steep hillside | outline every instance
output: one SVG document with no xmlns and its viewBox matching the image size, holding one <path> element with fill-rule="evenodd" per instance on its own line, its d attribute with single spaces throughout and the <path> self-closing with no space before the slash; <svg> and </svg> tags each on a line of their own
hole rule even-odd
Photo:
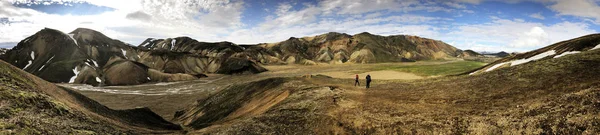
<svg viewBox="0 0 600 135">
<path fill-rule="evenodd" d="M 366 32 L 354 35 L 331 32 L 326 34 L 311 37 L 297 38 L 293 37 L 285 41 L 276 43 L 258 44 L 262 47 L 267 49 L 268 53 L 277 58 L 288 63 L 305 64 L 311 65 L 317 63 L 343 63 L 347 62 L 356 63 L 400 62 L 407 61 L 453 58 L 458 56 L 462 52 L 452 46 L 440 41 L 413 36 L 400 35 L 392 36 L 384 36 L 374 35 Z M 253 57 L 258 61 L 267 61 L 264 56 L 260 58 Z"/>
<path fill-rule="evenodd" d="M 338 93 L 329 87 L 316 85 L 306 81 L 296 78 L 272 78 L 268 79 L 232 86 L 225 89 L 206 99 L 198 100 L 196 103 L 185 110 L 176 113 L 175 120 L 196 130 L 191 134 L 209 134 L 211 133 L 224 134 L 331 134 L 333 130 L 341 130 L 334 117 L 327 115 L 328 110 L 335 107 L 334 100 L 330 100 Z"/>
<path fill-rule="evenodd" d="M 560 42 L 532 51 L 515 55 L 509 56 L 491 63 L 483 67 L 470 72 L 468 74 L 474 74 L 492 71 L 495 70 L 506 67 L 510 67 L 514 66 L 528 63 L 532 61 L 541 61 L 556 58 L 562 57 L 566 55 L 569 55 L 592 50 L 600 48 L 600 34 L 592 34 L 577 38 Z"/>
<path fill-rule="evenodd" d="M 113 110 L 102 105 L 72 90 L 56 86 L 3 61 L 0 61 L 0 130 L 0 134 L 104 134 L 120 134 L 125 133 L 129 134 L 168 133 L 178 132 L 182 128 L 177 125 L 170 123 L 154 113 L 147 108 L 142 108 L 126 110 Z"/>
<path fill-rule="evenodd" d="M 95 85 L 127 85 L 140 84 L 148 82 L 192 80 L 202 76 L 207 73 L 223 73 L 227 74 L 244 73 L 258 73 L 266 70 L 259 65 L 247 60 L 242 62 L 236 59 L 229 59 L 231 54 L 221 46 L 210 44 L 195 48 L 217 48 L 211 52 L 195 52 L 191 51 L 185 52 L 154 47 L 134 47 L 120 41 L 109 38 L 101 33 L 90 29 L 79 28 L 68 34 L 52 29 L 46 28 L 20 42 L 12 49 L 0 58 L 24 70 L 51 82 L 60 83 L 81 83 Z M 245 67 L 230 67 L 233 65 L 241 65 Z M 167 43 L 155 42 L 163 45 Z M 123 72 L 129 75 L 123 76 Z M 218 54 L 229 54 L 227 55 L 216 55 Z"/>
</svg>

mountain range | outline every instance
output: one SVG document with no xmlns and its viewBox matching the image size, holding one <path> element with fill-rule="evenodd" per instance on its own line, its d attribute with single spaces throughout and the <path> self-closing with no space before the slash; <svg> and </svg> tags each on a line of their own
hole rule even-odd
<svg viewBox="0 0 600 135">
<path fill-rule="evenodd" d="M 149 38 L 137 46 L 131 45 L 108 37 L 97 31 L 84 28 L 79 28 L 67 34 L 57 30 L 45 28 L 19 42 L 16 46 L 0 56 L 1 59 L 26 71 L 53 83 L 79 83 L 97 86 L 108 85 L 131 85 L 152 82 L 162 82 L 191 80 L 206 76 L 211 73 L 226 74 L 260 73 L 267 70 L 260 65 L 281 64 L 300 64 L 304 65 L 358 63 L 407 62 L 423 60 L 450 59 L 465 57 L 475 57 L 480 55 L 472 51 L 463 51 L 441 41 L 406 35 L 382 36 L 370 34 L 365 32 L 354 35 L 332 32 L 311 37 L 296 38 L 292 37 L 287 40 L 275 43 L 264 43 L 253 45 L 239 45 L 229 42 L 201 42 L 188 37 L 181 37 L 162 39 Z"/>
</svg>

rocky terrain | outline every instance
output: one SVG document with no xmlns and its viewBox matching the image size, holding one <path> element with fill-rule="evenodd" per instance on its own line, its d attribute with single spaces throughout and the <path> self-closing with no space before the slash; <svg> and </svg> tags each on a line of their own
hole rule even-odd
<svg viewBox="0 0 600 135">
<path fill-rule="evenodd" d="M 510 67 L 535 61 L 558 58 L 568 55 L 579 53 L 596 49 L 600 48 L 600 34 L 592 34 L 577 38 L 556 43 L 536 50 L 524 53 L 514 55 L 510 55 L 502 59 L 492 62 L 485 66 L 468 73 L 470 74 L 476 74 L 495 70 L 506 67 Z"/>
<path fill-rule="evenodd" d="M 143 134 L 172 133 L 179 132 L 182 128 L 165 120 L 151 111 L 147 108 L 140 108 L 124 110 L 114 110 L 102 105 L 95 101 L 86 97 L 71 89 L 56 86 L 3 61 L 0 61 L 0 134 Z"/>
</svg>

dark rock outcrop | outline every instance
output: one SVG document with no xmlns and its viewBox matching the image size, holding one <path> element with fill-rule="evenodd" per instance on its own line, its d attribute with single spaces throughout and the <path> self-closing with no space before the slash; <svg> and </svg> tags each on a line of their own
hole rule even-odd
<svg viewBox="0 0 600 135">
<path fill-rule="evenodd" d="M 254 73 L 258 73 L 262 72 L 267 71 L 266 69 L 249 60 L 240 58 L 234 58 L 232 57 L 222 63 L 221 68 L 215 73 L 226 74 L 235 74 Z"/>
</svg>

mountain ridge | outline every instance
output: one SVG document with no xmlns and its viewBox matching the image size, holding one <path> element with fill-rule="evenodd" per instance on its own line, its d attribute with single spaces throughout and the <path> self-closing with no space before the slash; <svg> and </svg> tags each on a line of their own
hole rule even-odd
<svg viewBox="0 0 600 135">
<path fill-rule="evenodd" d="M 96 86 L 109 85 L 127 85 L 140 84 L 150 82 L 191 80 L 205 76 L 206 73 L 216 73 L 220 70 L 227 71 L 222 73 L 229 74 L 246 73 L 257 73 L 266 71 L 267 70 L 247 60 L 230 60 L 229 57 L 213 57 L 209 54 L 193 54 L 169 51 L 147 49 L 147 48 L 132 46 L 118 40 L 112 39 L 97 31 L 91 29 L 79 28 L 67 34 L 57 30 L 46 28 L 19 42 L 17 46 L 0 56 L 1 59 L 24 70 L 51 82 L 60 83 L 79 83 L 88 84 Z M 237 65 L 235 64 L 248 66 L 239 70 L 237 67 L 226 67 L 221 65 Z M 121 76 L 121 72 L 125 72 L 133 74 L 128 76 Z M 210 54 L 220 53 L 220 49 Z M 183 63 L 191 66 L 185 67 L 181 66 Z M 232 70 L 223 68 L 234 68 Z"/>
<path fill-rule="evenodd" d="M 224 74 L 236 74 L 259 73 L 267 70 L 261 65 L 295 64 L 308 65 L 354 63 L 411 62 L 420 60 L 453 59 L 465 56 L 463 51 L 441 41 L 416 36 L 400 35 L 381 36 L 366 32 L 350 35 L 345 33 L 331 32 L 319 35 L 299 38 L 291 37 L 287 40 L 275 43 L 267 43 L 252 45 L 238 45 L 229 41 L 215 42 L 202 42 L 186 36 L 165 39 L 149 38 L 136 46 L 108 37 L 102 33 L 91 29 L 83 28 L 77 28 L 67 34 L 57 30 L 45 28 L 18 43 L 15 47 L 4 54 L 0 58 L 14 65 L 51 82 L 64 83 L 82 83 L 96 86 L 109 85 L 125 85 L 140 84 L 149 82 L 172 81 L 193 80 L 211 73 Z M 118 77 L 120 72 L 126 72 L 136 74 L 125 78 Z"/>
<path fill-rule="evenodd" d="M 567 55 L 589 51 L 600 48 L 600 33 L 598 34 L 591 34 L 559 42 L 531 51 L 508 56 L 502 59 L 492 62 L 487 65 L 482 67 L 466 73 L 467 74 L 477 74 L 494 70 L 511 66 L 519 65 L 528 63 L 532 62 L 545 60 L 562 57 Z"/>
</svg>

